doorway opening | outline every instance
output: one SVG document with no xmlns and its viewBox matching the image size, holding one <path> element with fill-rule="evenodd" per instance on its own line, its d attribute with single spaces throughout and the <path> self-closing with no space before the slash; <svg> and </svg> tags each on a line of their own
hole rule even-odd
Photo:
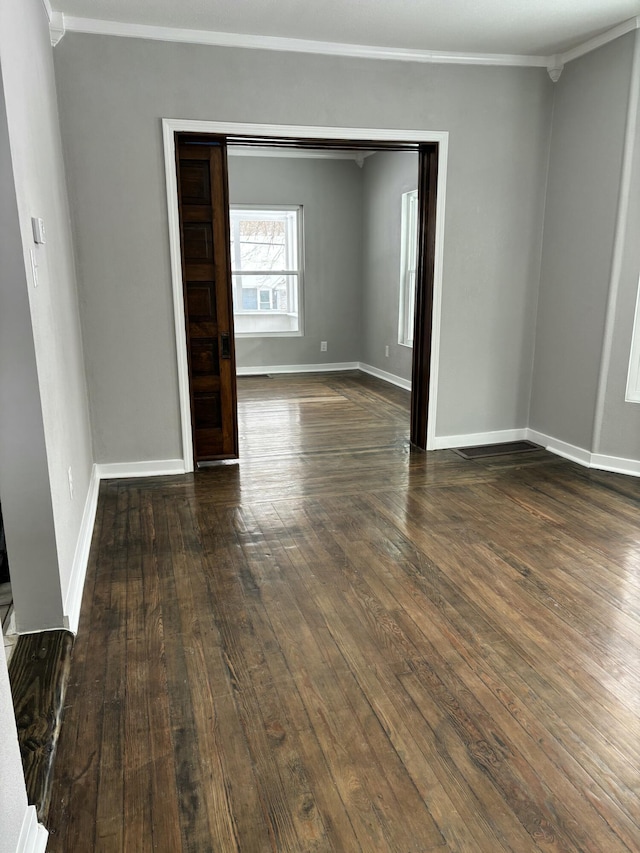
<svg viewBox="0 0 640 853">
<path fill-rule="evenodd" d="M 352 152 L 361 159 L 377 152 L 414 152 L 418 157 L 419 238 L 415 276 L 415 316 L 411 392 L 411 441 L 417 448 L 428 449 L 435 432 L 435 423 L 447 138 L 447 133 L 257 126 L 164 120 L 164 134 L 174 290 L 174 300 L 185 470 L 193 470 L 194 462 L 237 457 L 237 435 L 234 449 L 208 456 L 206 443 L 215 428 L 221 436 L 227 424 L 232 424 L 237 416 L 235 400 L 235 355 L 233 343 L 232 278 L 230 245 L 227 146 L 277 149 L 283 152 Z M 247 313 L 254 312 L 257 320 L 264 323 L 269 314 L 288 313 L 296 298 L 295 270 L 286 270 L 289 281 L 260 281 L 265 287 L 245 287 Z M 226 397 L 234 402 L 226 421 L 220 409 L 220 395 L 213 399 L 221 383 L 222 360 L 226 361 L 232 385 Z M 213 281 L 222 277 L 217 267 L 213 275 L 214 263 L 225 266 L 226 292 L 214 292 Z M 204 208 L 214 209 L 216 183 L 219 191 L 217 223 L 215 211 L 205 223 Z M 212 164 L 208 180 L 204 180 L 200 165 L 206 159 Z M 198 429 L 205 438 L 204 454 L 200 451 Z M 247 270 L 259 282 L 260 270 Z M 204 409 L 205 400 L 213 405 L 210 413 Z M 213 365 L 216 376 L 204 376 Z M 215 300 L 217 317 L 209 313 Z M 273 221 L 281 217 L 272 211 Z M 304 323 L 302 316 L 294 322 Z M 227 312 L 223 317 L 220 306 Z"/>
</svg>

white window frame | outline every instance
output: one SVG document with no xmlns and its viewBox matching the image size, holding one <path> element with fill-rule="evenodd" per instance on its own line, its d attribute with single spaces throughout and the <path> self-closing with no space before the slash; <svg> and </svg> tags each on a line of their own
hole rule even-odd
<svg viewBox="0 0 640 853">
<path fill-rule="evenodd" d="M 234 273 L 233 266 L 233 258 L 231 259 L 232 275 L 241 275 L 246 278 L 253 275 L 260 276 L 271 274 L 278 275 L 295 276 L 297 284 L 293 287 L 294 301 L 297 311 L 282 312 L 290 316 L 297 315 L 298 323 L 297 331 L 260 331 L 242 332 L 236 330 L 235 335 L 239 338 L 286 337 L 300 337 L 304 335 L 304 314 L 303 310 L 304 294 L 304 241 L 303 206 L 299 204 L 284 205 L 272 204 L 229 204 L 230 211 L 246 211 L 259 213 L 265 217 L 274 212 L 295 212 L 295 223 L 291 223 L 292 233 L 287 236 L 295 238 L 297 245 L 297 266 L 289 269 L 275 270 L 265 273 L 265 271 L 243 271 L 239 273 Z M 260 288 L 257 288 L 257 309 L 244 309 L 236 306 L 241 304 L 239 287 L 237 293 L 234 285 L 234 316 L 260 315 L 265 313 L 264 309 L 260 309 Z M 233 229 L 233 223 L 229 226 Z"/>
<path fill-rule="evenodd" d="M 418 189 L 402 193 L 401 222 L 401 251 L 400 274 L 399 307 L 398 343 L 409 348 L 413 348 L 413 342 L 415 307 L 415 295 L 417 272 L 417 250 L 419 209 L 418 202 Z"/>
<path fill-rule="evenodd" d="M 640 403 L 640 278 L 639 278 L 631 346 L 630 357 L 625 398 L 626 402 Z"/>
</svg>

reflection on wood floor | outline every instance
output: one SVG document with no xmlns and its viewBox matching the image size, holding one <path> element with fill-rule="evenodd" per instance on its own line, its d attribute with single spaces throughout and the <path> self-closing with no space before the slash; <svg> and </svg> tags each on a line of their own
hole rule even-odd
<svg viewBox="0 0 640 853">
<path fill-rule="evenodd" d="M 48 851 L 243 851 L 516 851 L 591 851 L 597 853 L 640 850 L 640 482 L 627 477 L 587 471 L 545 452 L 467 462 L 449 451 L 418 454 L 408 449 L 408 393 L 356 373 L 239 380 L 242 461 L 179 477 L 102 483 L 98 518 L 55 773 Z"/>
</svg>

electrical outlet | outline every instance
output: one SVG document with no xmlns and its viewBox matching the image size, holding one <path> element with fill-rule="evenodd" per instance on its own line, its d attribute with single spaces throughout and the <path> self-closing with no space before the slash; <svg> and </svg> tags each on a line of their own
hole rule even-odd
<svg viewBox="0 0 640 853">
<path fill-rule="evenodd" d="M 74 490 L 73 481 L 72 470 L 71 466 L 69 466 L 68 471 L 68 478 L 70 498 L 72 501 L 74 497 Z"/>
<path fill-rule="evenodd" d="M 327 341 L 321 341 L 320 346 L 320 351 L 322 352 L 326 352 L 327 350 Z"/>
<path fill-rule="evenodd" d="M 385 347 L 385 357 L 389 357 L 389 347 L 387 344 Z"/>
</svg>

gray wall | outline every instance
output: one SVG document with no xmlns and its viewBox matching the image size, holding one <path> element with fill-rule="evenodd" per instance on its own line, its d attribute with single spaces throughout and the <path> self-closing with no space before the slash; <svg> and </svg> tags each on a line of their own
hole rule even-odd
<svg viewBox="0 0 640 853">
<path fill-rule="evenodd" d="M 31 629 L 62 626 L 63 606 L 57 559 L 55 528 L 36 356 L 29 301 L 29 282 L 26 276 L 3 92 L 0 92 L 0 255 L 2 261 L 0 279 L 0 491 L 16 614 L 19 625 Z"/>
<path fill-rule="evenodd" d="M 364 159 L 363 222 L 363 289 L 362 300 L 363 322 L 363 343 L 360 361 L 405 379 L 411 380 L 412 349 L 398 343 L 398 330 L 400 282 L 402 193 L 417 189 L 418 173 L 418 155 L 412 153 L 380 152 Z M 389 357 L 385 356 L 385 345 L 389 345 Z"/>
<path fill-rule="evenodd" d="M 638 289 L 638 278 L 640 271 L 640 104 L 638 104 L 635 130 L 632 171 L 629 196 L 628 217 L 624 237 L 624 248 L 619 289 L 615 309 L 615 316 L 610 363 L 608 371 L 602 425 L 599 445 L 594 448 L 595 452 L 626 458 L 640 460 L 640 404 L 625 402 L 626 385 L 631 345 L 632 328 Z M 635 32 L 636 41 L 640 43 L 640 32 Z"/>
<path fill-rule="evenodd" d="M 51 503 L 55 530 L 55 549 L 48 540 L 45 549 L 35 550 L 31 555 L 29 599 L 25 599 L 20 578 L 16 578 L 16 613 L 19 629 L 34 629 L 62 623 L 58 613 L 61 594 L 63 603 L 69 589 L 73 560 L 91 472 L 92 451 L 72 242 L 52 57 L 48 25 L 41 0 L 5 0 L 0 6 L 0 53 L 20 236 L 15 245 L 22 257 L 16 260 L 14 288 L 23 288 L 23 294 L 11 293 L 11 308 L 21 312 L 14 321 L 27 324 L 25 303 L 28 299 L 32 332 L 25 332 L 35 350 L 41 411 L 36 418 L 43 424 L 46 449 L 46 465 L 39 444 L 34 444 L 33 455 L 20 474 L 27 481 L 29 466 L 41 465 L 40 477 L 44 480 L 46 467 L 50 486 L 33 501 Z M 11 515 L 7 520 L 7 537 L 10 565 L 14 567 L 17 548 L 35 549 L 39 538 L 23 530 L 15 535 Z M 21 420 L 23 452 L 28 454 L 25 437 L 38 427 L 33 419 L 36 399 L 30 401 L 31 408 L 14 412 L 12 416 Z M 35 248 L 31 230 L 31 216 L 43 217 L 47 233 L 46 245 Z M 39 267 L 39 287 L 26 286 L 31 279 L 28 249 L 36 250 Z M 25 369 L 17 346 L 2 367 L 9 372 Z M 70 500 L 67 469 L 72 468 L 76 496 Z M 3 484 L 3 502 L 11 499 L 9 482 Z M 43 599 L 45 610 L 37 610 L 35 597 Z M 11 313 L 2 322 L 13 323 Z"/>
<path fill-rule="evenodd" d="M 568 64 L 556 86 L 544 234 L 530 418 L 531 428 L 590 451 L 592 438 L 605 317 L 611 267 L 634 35 L 630 34 Z"/>
<path fill-rule="evenodd" d="M 8 676 L 4 645 L 0 651 L 0 731 L 2 735 L 0 739 L 0 811 L 2 832 L 0 834 L 0 853 L 16 853 L 22 825 L 28 804 L 19 748 L 13 704 Z"/>
<path fill-rule="evenodd" d="M 53 523 L 44 450 L 44 436 L 40 412 L 33 344 L 30 328 L 24 271 L 21 254 L 17 209 L 13 184 L 3 92 L 0 84 L 0 255 L 2 262 L 0 269 L 0 499 L 3 503 L 7 535 L 12 534 L 18 550 L 22 541 L 20 525 L 36 520 L 36 531 L 32 533 L 35 540 L 42 537 L 41 521 L 43 504 L 48 523 L 47 532 L 54 548 Z M 18 745 L 14 711 L 3 647 L 0 653 L 0 809 L 2 828 L 0 835 L 0 853 L 14 853 L 27 807 L 27 797 Z M 38 431 L 35 453 L 20 451 L 20 429 L 25 429 L 35 441 L 33 434 Z M 28 422 L 12 417 L 16 403 L 34 419 L 31 430 Z M 16 555 L 15 575 L 18 582 L 24 577 L 22 556 Z M 22 460 L 29 466 L 25 473 L 15 471 Z M 58 613 L 62 616 L 62 602 L 58 591 Z M 36 498 L 33 510 L 27 504 L 29 497 Z M 23 497 L 32 487 L 35 494 Z M 18 450 L 16 464 L 11 459 Z M 13 350 L 14 344 L 19 347 L 17 354 Z M 11 333 L 14 328 L 17 333 L 14 339 Z"/>
<path fill-rule="evenodd" d="M 543 196 L 552 87 L 544 69 L 438 66 L 207 47 L 68 33 L 55 50 L 59 101 L 77 247 L 81 305 L 96 460 L 106 462 L 180 457 L 181 449 L 160 117 L 177 117 L 229 121 L 450 130 L 438 433 L 445 434 L 525 426 L 529 396 L 535 299 L 538 280 Z"/>
<path fill-rule="evenodd" d="M 229 156 L 229 191 L 231 204 L 302 204 L 305 236 L 304 315 L 304 337 L 237 338 L 236 349 L 238 366 L 292 365 L 359 361 L 360 357 L 362 206 L 362 172 L 353 160 L 313 159 Z M 328 351 L 320 353 L 320 340 L 328 341 Z"/>
</svg>

